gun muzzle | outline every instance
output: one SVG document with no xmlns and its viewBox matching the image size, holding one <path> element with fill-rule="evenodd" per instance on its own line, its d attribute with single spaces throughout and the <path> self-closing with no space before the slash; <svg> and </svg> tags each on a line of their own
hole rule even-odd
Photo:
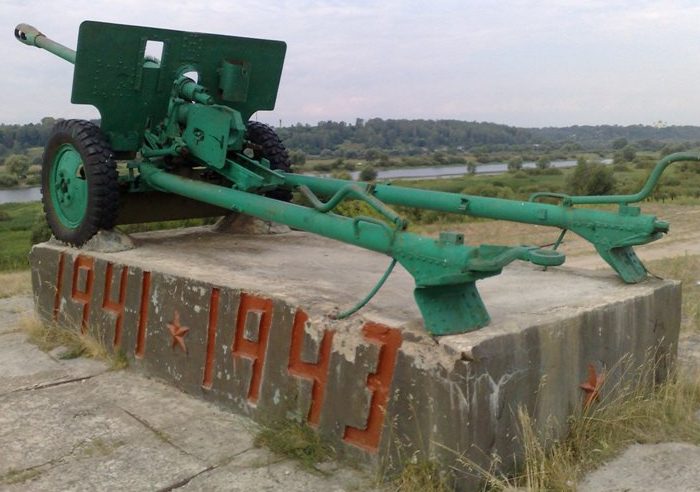
<svg viewBox="0 0 700 492">
<path fill-rule="evenodd" d="M 75 64 L 76 55 L 75 51 L 48 38 L 36 28 L 30 25 L 22 23 L 16 26 L 14 32 L 16 39 L 24 44 L 44 49 L 69 62 Z"/>
</svg>

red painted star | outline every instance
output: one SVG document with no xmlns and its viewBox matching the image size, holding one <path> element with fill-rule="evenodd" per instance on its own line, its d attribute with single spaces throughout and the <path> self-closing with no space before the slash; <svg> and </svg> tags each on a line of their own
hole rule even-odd
<svg viewBox="0 0 700 492">
<path fill-rule="evenodd" d="M 594 366 L 591 362 L 588 366 L 588 380 L 578 386 L 587 393 L 584 403 L 584 407 L 588 407 L 595 401 L 599 400 L 600 396 L 600 391 L 605 379 L 604 371 L 598 374 Z"/>
<path fill-rule="evenodd" d="M 187 353 L 187 348 L 185 343 L 184 338 L 189 331 L 188 327 L 181 326 L 180 321 L 180 317 L 179 312 L 175 310 L 173 322 L 167 324 L 167 327 L 172 337 L 172 343 L 171 347 L 174 349 L 178 345 L 183 351 L 183 352 Z"/>
</svg>

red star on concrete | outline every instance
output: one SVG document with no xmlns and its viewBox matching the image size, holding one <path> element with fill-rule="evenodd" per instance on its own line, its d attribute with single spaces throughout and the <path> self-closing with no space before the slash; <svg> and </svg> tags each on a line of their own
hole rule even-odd
<svg viewBox="0 0 700 492">
<path fill-rule="evenodd" d="M 174 349 L 177 345 L 181 348 L 183 352 L 187 353 L 187 348 L 185 343 L 184 338 L 189 331 L 188 327 L 181 326 L 180 321 L 180 317 L 179 312 L 175 310 L 173 322 L 167 324 L 167 327 L 172 337 L 172 343 L 171 347 Z"/>
<path fill-rule="evenodd" d="M 598 374 L 594 366 L 591 362 L 588 366 L 588 379 L 579 386 L 587 393 L 584 403 L 584 407 L 588 407 L 595 401 L 599 400 L 600 396 L 600 390 L 604 382 L 605 377 L 605 373 Z"/>
</svg>

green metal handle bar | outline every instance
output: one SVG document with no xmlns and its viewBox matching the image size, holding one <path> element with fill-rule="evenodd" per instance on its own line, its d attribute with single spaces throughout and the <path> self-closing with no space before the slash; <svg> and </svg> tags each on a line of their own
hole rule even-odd
<svg viewBox="0 0 700 492">
<path fill-rule="evenodd" d="M 622 206 L 619 213 L 585 208 L 581 209 L 565 206 L 536 202 L 521 201 L 401 187 L 388 184 L 355 183 L 362 189 L 386 204 L 412 207 L 465 215 L 555 227 L 570 230 L 592 243 L 600 255 L 620 276 L 626 283 L 636 283 L 646 278 L 646 270 L 634 253 L 632 246 L 644 244 L 658 239 L 670 229 L 668 223 L 653 216 L 639 214 L 639 209 Z M 291 187 L 306 186 L 319 196 L 331 196 L 350 181 L 292 174 L 284 174 L 286 184 Z"/>
<path fill-rule="evenodd" d="M 550 265 L 563 264 L 564 256 L 550 252 L 540 255 L 539 247 L 514 247 L 483 245 L 478 247 L 464 246 L 461 236 L 446 235 L 437 240 L 403 231 L 396 231 L 391 235 L 386 234 L 386 224 L 355 220 L 333 214 L 323 213 L 312 208 L 279 201 L 251 193 L 184 178 L 167 172 L 148 162 L 139 162 L 140 177 L 153 189 L 176 194 L 261 218 L 286 224 L 294 228 L 311 232 L 388 255 L 397 260 L 415 279 L 414 295 L 428 331 L 437 335 L 461 333 L 486 325 L 490 318 L 475 286 L 477 280 L 499 274 L 504 266 L 517 259 Z"/>
<path fill-rule="evenodd" d="M 700 162 L 700 154 L 696 153 L 674 153 L 665 157 L 658 162 L 653 169 L 642 188 L 638 193 L 629 195 L 583 196 L 571 196 L 566 199 L 572 204 L 627 204 L 641 202 L 649 196 L 658 182 L 665 169 L 671 164 L 676 162 L 691 161 Z"/>
<path fill-rule="evenodd" d="M 537 192 L 530 195 L 528 199 L 529 202 L 536 202 L 540 198 L 555 198 L 559 200 L 563 203 L 567 204 L 566 200 L 567 201 L 570 197 L 570 195 L 564 193 L 548 192 Z"/>
<path fill-rule="evenodd" d="M 572 209 L 557 205 L 436 191 L 395 186 L 390 184 L 378 184 L 356 183 L 359 188 L 373 194 L 376 198 L 385 203 L 479 217 L 541 225 L 546 225 L 575 230 L 576 224 L 583 222 L 594 222 L 601 226 L 612 228 L 617 227 L 646 233 L 667 232 L 668 224 L 648 215 L 625 216 L 625 224 L 621 224 L 619 214 L 605 211 L 588 209 Z M 349 181 L 286 173 L 284 178 L 287 184 L 295 187 L 306 186 L 320 196 L 330 196 L 349 183 Z"/>
<path fill-rule="evenodd" d="M 69 62 L 75 65 L 76 55 L 76 51 L 69 48 L 48 38 L 36 28 L 27 24 L 18 24 L 14 31 L 16 39 L 25 44 L 44 49 Z"/>
<path fill-rule="evenodd" d="M 339 190 L 325 203 L 321 202 L 307 186 L 300 186 L 299 189 L 303 196 L 309 200 L 316 210 L 323 213 L 326 213 L 334 209 L 337 205 L 348 197 L 353 197 L 361 200 L 367 203 L 378 212 L 402 230 L 406 228 L 406 221 L 376 198 L 366 193 L 355 184 L 349 184 Z"/>
<path fill-rule="evenodd" d="M 675 153 L 667 156 L 658 162 L 653 169 L 639 193 L 627 195 L 606 195 L 584 196 L 573 196 L 561 193 L 543 192 L 532 193 L 529 198 L 529 202 L 534 202 L 541 198 L 547 197 L 560 199 L 563 205 L 568 206 L 579 204 L 617 204 L 624 205 L 641 202 L 649 196 L 658 182 L 664 170 L 671 164 L 677 162 L 700 161 L 700 154 L 692 153 Z"/>
<path fill-rule="evenodd" d="M 400 229 L 392 230 L 386 223 L 378 219 L 370 217 L 364 216 L 357 216 L 352 219 L 353 223 L 353 227 L 356 235 L 359 235 L 361 230 L 359 225 L 362 223 L 368 223 L 376 225 L 382 228 L 385 232 L 389 238 L 393 240 L 395 232 Z"/>
</svg>

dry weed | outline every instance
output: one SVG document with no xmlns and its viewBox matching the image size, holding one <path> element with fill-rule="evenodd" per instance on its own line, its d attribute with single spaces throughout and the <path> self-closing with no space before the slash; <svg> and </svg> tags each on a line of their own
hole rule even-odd
<svg viewBox="0 0 700 492">
<path fill-rule="evenodd" d="M 88 333 L 85 334 L 58 326 L 54 324 L 47 324 L 34 316 L 27 316 L 20 321 L 20 327 L 27 335 L 29 341 L 44 351 L 50 351 L 58 347 L 66 348 L 59 356 L 64 359 L 69 359 L 79 357 L 86 357 L 107 362 L 114 369 L 122 369 L 128 366 L 128 361 L 123 352 L 119 351 L 113 353 L 108 350 L 104 340 L 98 339 Z"/>
<path fill-rule="evenodd" d="M 31 275 L 29 270 L 25 270 L 21 271 L 0 273 L 0 299 L 19 295 L 23 295 L 31 293 Z"/>
</svg>

